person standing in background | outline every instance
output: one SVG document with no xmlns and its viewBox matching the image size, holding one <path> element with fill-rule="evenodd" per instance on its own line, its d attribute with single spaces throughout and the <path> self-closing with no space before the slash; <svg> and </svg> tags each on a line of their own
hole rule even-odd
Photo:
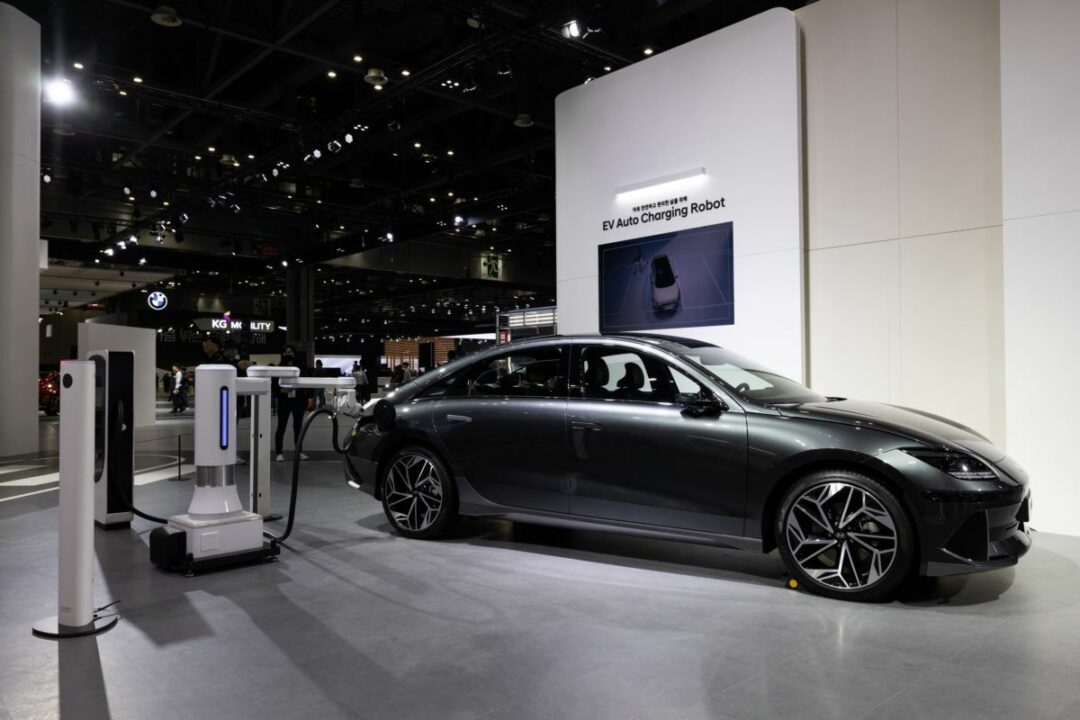
<svg viewBox="0 0 1080 720">
<path fill-rule="evenodd" d="M 356 384 L 356 394 L 360 401 L 361 405 L 365 404 L 372 398 L 368 384 L 368 377 L 366 372 L 360 362 L 355 362 L 352 371 L 352 375 Z"/>
<path fill-rule="evenodd" d="M 284 462 L 283 447 L 284 436 L 290 416 L 293 421 L 293 427 L 294 447 L 298 442 L 307 402 L 307 398 L 304 391 L 296 389 L 290 390 L 281 388 L 279 383 L 275 380 L 273 393 L 277 401 L 277 427 L 275 437 L 275 453 L 277 462 Z M 285 367 L 298 367 L 295 348 L 292 344 L 284 346 L 281 357 L 280 366 Z M 301 453 L 300 460 L 307 460 L 307 456 Z"/>
<path fill-rule="evenodd" d="M 325 406 L 325 388 L 316 388 L 314 396 L 316 409 Z M 312 375 L 317 378 L 322 378 L 327 376 L 323 363 L 321 359 L 316 359 L 315 363 L 315 367 Z"/>
<path fill-rule="evenodd" d="M 183 373 L 179 365 L 175 363 L 171 366 L 172 376 L 170 398 L 172 402 L 172 409 L 169 414 L 179 414 L 183 412 L 187 404 L 186 399 L 185 384 L 183 381 Z"/>
</svg>

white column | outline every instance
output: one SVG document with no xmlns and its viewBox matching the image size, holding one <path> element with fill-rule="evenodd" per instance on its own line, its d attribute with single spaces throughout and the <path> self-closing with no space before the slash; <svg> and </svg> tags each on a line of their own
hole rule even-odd
<svg viewBox="0 0 1080 720">
<path fill-rule="evenodd" d="M 39 278 L 38 263 L 40 180 L 40 25 L 8 4 L 0 3 L 0 369 L 0 395 L 4 400 L 4 408 L 0 415 L 0 457 L 38 451 L 37 395 Z"/>
</svg>

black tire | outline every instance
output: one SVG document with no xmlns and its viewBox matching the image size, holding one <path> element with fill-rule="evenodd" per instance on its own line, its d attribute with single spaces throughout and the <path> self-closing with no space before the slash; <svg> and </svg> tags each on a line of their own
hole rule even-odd
<svg viewBox="0 0 1080 720">
<path fill-rule="evenodd" d="M 402 536 L 415 539 L 435 539 L 445 536 L 458 519 L 458 499 L 455 481 L 445 464 L 435 453 L 420 445 L 408 445 L 395 450 L 383 465 L 380 477 L 384 513 L 395 531 Z M 437 510 L 432 511 L 436 499 L 438 503 Z"/>
<path fill-rule="evenodd" d="M 776 519 L 775 537 L 782 557 L 791 575 L 807 590 L 827 597 L 857 601 L 876 601 L 890 598 L 913 572 L 916 560 L 916 538 L 912 523 L 897 497 L 881 482 L 855 471 L 836 469 L 815 472 L 797 481 L 785 494 Z"/>
</svg>

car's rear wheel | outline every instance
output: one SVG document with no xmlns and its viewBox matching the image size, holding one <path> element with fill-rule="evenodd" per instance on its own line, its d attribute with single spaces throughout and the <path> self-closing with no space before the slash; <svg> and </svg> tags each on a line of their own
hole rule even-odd
<svg viewBox="0 0 1080 720">
<path fill-rule="evenodd" d="M 845 470 L 827 470 L 813 473 L 795 483 L 786 493 L 777 517 L 776 538 L 782 556 L 791 574 L 808 590 L 829 597 L 862 601 L 880 600 L 889 597 L 911 573 L 915 562 L 915 535 L 911 523 L 895 495 L 879 481 L 857 472 Z"/>
<path fill-rule="evenodd" d="M 408 538 L 431 539 L 442 537 L 457 519 L 457 493 L 454 481 L 444 463 L 434 453 L 423 447 L 411 445 L 396 450 L 384 465 L 382 484 L 383 507 L 387 518 L 398 533 Z"/>
</svg>

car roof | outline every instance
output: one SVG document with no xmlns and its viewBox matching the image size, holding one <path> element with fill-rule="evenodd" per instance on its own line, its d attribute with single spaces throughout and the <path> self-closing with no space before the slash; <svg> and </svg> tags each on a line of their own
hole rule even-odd
<svg viewBox="0 0 1080 720">
<path fill-rule="evenodd" d="M 719 347 L 707 342 L 695 339 L 669 335 L 650 333 L 608 333 L 604 334 L 577 334 L 536 336 L 515 340 L 510 343 L 504 343 L 494 347 L 506 347 L 510 345 L 521 345 L 547 342 L 589 340 L 625 340 L 656 345 L 661 344 L 677 344 L 686 347 Z"/>
</svg>

